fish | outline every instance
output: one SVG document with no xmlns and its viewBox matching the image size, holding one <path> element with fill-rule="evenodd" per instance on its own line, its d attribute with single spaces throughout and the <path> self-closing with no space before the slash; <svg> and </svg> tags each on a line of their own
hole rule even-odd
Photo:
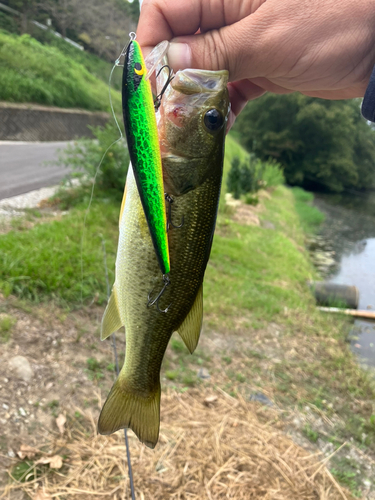
<svg viewBox="0 0 375 500">
<path fill-rule="evenodd" d="M 177 331 L 191 353 L 195 350 L 201 332 L 203 313 L 203 280 L 212 245 L 218 209 L 223 169 L 225 133 L 229 110 L 229 100 L 227 88 L 228 71 L 185 70 L 177 72 L 161 101 L 158 129 L 163 171 L 164 189 L 173 199 L 173 218 L 184 219 L 183 227 L 168 231 L 171 272 L 171 283 L 160 300 L 165 305 L 173 304 L 165 315 L 152 308 L 148 308 L 144 294 L 155 287 L 158 281 L 158 267 L 153 254 L 153 248 L 132 168 L 128 172 L 120 223 L 120 229 L 114 286 L 102 322 L 100 338 L 104 339 L 124 324 L 126 337 L 125 362 L 102 408 L 98 422 L 98 433 L 107 435 L 123 428 L 130 428 L 144 444 L 153 449 L 158 441 L 160 421 L 160 399 L 161 395 L 160 372 L 163 357 L 172 334 Z"/>
<path fill-rule="evenodd" d="M 159 265 L 164 281 L 169 284 L 170 263 L 167 233 L 167 226 L 162 171 L 161 157 L 151 84 L 146 77 L 147 69 L 139 43 L 135 40 L 130 40 L 125 55 L 122 88 L 122 98 L 123 116 L 129 154 L 136 183 Z"/>
</svg>

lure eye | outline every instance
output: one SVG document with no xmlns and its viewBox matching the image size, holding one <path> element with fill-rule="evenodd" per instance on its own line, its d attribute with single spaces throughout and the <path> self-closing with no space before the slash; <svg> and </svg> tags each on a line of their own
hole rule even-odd
<svg viewBox="0 0 375 500">
<path fill-rule="evenodd" d="M 204 119 L 204 123 L 206 127 L 209 131 L 217 131 L 223 125 L 224 121 L 222 114 L 216 109 L 214 108 L 209 110 L 205 113 Z"/>
<path fill-rule="evenodd" d="M 140 63 L 135 63 L 134 67 L 134 71 L 137 75 L 141 75 L 140 76 L 144 74 L 144 69 Z"/>
</svg>

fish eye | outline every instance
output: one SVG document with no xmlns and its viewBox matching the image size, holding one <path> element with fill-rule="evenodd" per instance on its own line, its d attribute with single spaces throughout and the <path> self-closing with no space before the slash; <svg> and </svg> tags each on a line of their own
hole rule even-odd
<svg viewBox="0 0 375 500">
<path fill-rule="evenodd" d="M 205 113 L 204 119 L 204 123 L 206 127 L 209 131 L 215 131 L 219 129 L 223 125 L 224 121 L 223 116 L 217 109 L 214 108 L 209 110 Z"/>
<path fill-rule="evenodd" d="M 141 64 L 139 63 L 135 63 L 134 68 L 134 72 L 138 75 L 143 75 L 144 73 L 144 69 L 143 69 Z"/>
</svg>

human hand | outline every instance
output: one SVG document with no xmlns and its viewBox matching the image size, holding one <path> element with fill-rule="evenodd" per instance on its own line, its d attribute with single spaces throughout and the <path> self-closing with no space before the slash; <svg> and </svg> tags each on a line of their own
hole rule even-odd
<svg viewBox="0 0 375 500">
<path fill-rule="evenodd" d="M 238 115 L 248 100 L 256 98 L 265 92 L 284 93 L 298 91 L 310 96 L 331 99 L 343 99 L 363 96 L 375 61 L 375 0 L 154 0 L 144 0 L 142 7 L 137 33 L 138 40 L 146 51 L 164 39 L 172 41 L 169 56 L 169 61 L 174 70 L 186 68 L 200 68 L 212 70 L 228 69 L 230 77 L 229 91 L 234 116 Z"/>
</svg>

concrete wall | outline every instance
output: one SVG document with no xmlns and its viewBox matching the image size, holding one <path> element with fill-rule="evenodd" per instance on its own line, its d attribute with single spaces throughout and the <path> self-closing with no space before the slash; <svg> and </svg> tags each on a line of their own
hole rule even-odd
<svg viewBox="0 0 375 500">
<path fill-rule="evenodd" d="M 14 104 L 5 102 L 0 104 L 0 140 L 19 141 L 58 141 L 71 140 L 80 137 L 92 137 L 91 131 L 88 129 L 88 125 L 92 126 L 105 125 L 110 117 L 107 113 L 96 112 L 94 113 L 82 110 L 74 109 L 53 108 L 43 106 L 26 104 Z"/>
</svg>

